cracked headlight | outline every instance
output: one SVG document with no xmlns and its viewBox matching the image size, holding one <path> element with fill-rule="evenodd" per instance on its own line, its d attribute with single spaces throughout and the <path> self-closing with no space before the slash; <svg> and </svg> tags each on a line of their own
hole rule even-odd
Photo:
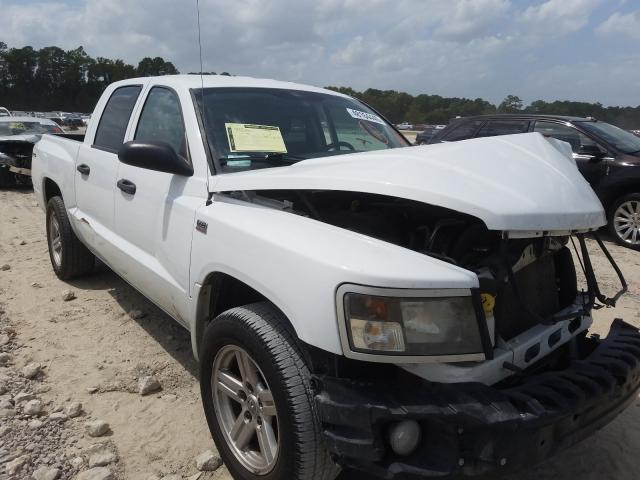
<svg viewBox="0 0 640 480">
<path fill-rule="evenodd" d="M 471 296 L 447 296 L 437 297 L 425 296 L 397 297 L 359 293 L 345 293 L 344 298 L 344 316 L 349 347 L 352 352 L 406 356 L 422 356 L 433 357 L 470 356 L 468 360 L 484 358 L 484 351 L 479 329 L 477 313 Z"/>
</svg>

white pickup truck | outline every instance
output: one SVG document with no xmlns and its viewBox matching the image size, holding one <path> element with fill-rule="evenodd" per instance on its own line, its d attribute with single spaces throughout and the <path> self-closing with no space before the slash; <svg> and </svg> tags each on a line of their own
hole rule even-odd
<svg viewBox="0 0 640 480">
<path fill-rule="evenodd" d="M 612 306 L 627 286 L 595 231 L 607 222 L 602 207 L 568 155 L 537 132 L 413 148 L 379 113 L 357 100 L 328 90 L 284 82 L 229 76 L 171 76 L 127 80 L 110 85 L 99 101 L 83 142 L 47 135 L 35 146 L 32 179 L 39 203 L 45 208 L 50 256 L 54 271 L 63 280 L 90 272 L 97 257 L 191 332 L 193 350 L 200 363 L 201 396 L 212 436 L 234 479 L 332 479 L 344 467 L 387 478 L 472 476 L 495 470 L 515 469 L 546 458 L 603 426 L 634 400 L 640 381 L 640 335 L 637 329 L 616 319 L 607 338 L 588 335 L 593 307 Z M 589 249 L 602 248 L 619 275 L 623 287 L 612 299 L 601 293 L 589 256 Z M 582 280 L 578 282 L 571 247 L 579 260 Z"/>
</svg>

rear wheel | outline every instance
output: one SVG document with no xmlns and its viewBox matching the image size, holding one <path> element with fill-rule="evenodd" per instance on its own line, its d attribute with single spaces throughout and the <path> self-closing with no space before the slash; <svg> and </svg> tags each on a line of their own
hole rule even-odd
<svg viewBox="0 0 640 480">
<path fill-rule="evenodd" d="M 95 257 L 78 239 L 72 229 L 63 200 L 58 196 L 54 196 L 47 202 L 46 223 L 48 245 L 51 263 L 55 273 L 60 279 L 65 280 L 89 273 L 95 265 Z"/>
<path fill-rule="evenodd" d="M 205 331 L 202 345 L 200 381 L 204 410 L 216 446 L 234 479 L 251 480 L 261 479 L 270 480 L 334 479 L 339 470 L 331 460 L 321 438 L 320 425 L 316 415 L 309 371 L 281 312 L 266 301 L 228 310 L 213 320 Z"/>
<path fill-rule="evenodd" d="M 624 196 L 615 201 L 610 209 L 609 230 L 619 244 L 633 249 L 640 250 L 640 194 L 636 193 L 632 193 Z"/>
</svg>

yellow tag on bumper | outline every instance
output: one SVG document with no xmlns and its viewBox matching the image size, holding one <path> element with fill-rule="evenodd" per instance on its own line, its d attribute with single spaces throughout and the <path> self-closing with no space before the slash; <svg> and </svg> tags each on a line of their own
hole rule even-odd
<svg viewBox="0 0 640 480">
<path fill-rule="evenodd" d="M 492 295 L 487 293 L 483 293 L 480 295 L 481 299 L 482 305 L 484 312 L 488 314 L 493 312 L 495 305 L 495 296 Z"/>
</svg>

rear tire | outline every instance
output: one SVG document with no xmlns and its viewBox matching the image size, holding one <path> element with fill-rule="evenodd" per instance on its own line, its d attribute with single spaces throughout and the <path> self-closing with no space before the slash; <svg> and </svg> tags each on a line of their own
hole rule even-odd
<svg viewBox="0 0 640 480">
<path fill-rule="evenodd" d="M 621 197 L 614 201 L 609 212 L 608 227 L 610 232 L 618 244 L 636 250 L 640 250 L 640 193 L 633 193 Z"/>
<path fill-rule="evenodd" d="M 340 470 L 332 461 L 322 441 L 320 423 L 317 417 L 308 368 L 281 312 L 267 301 L 227 310 L 214 319 L 205 329 L 200 358 L 200 379 L 202 399 L 208 424 L 215 443 L 231 475 L 237 480 L 333 480 Z M 271 430 L 271 439 L 276 439 L 268 454 L 262 447 L 266 443 L 259 429 L 269 423 Z M 255 380 L 249 381 L 254 387 L 246 388 L 247 382 L 255 373 Z M 264 396 L 255 392 L 268 392 Z M 255 367 L 244 368 L 241 364 Z"/>
<path fill-rule="evenodd" d="M 95 263 L 95 257 L 76 236 L 72 229 L 63 200 L 60 196 L 54 196 L 48 201 L 46 215 L 46 224 L 49 253 L 52 266 L 55 273 L 62 281 L 87 274 L 93 270 Z"/>
</svg>

